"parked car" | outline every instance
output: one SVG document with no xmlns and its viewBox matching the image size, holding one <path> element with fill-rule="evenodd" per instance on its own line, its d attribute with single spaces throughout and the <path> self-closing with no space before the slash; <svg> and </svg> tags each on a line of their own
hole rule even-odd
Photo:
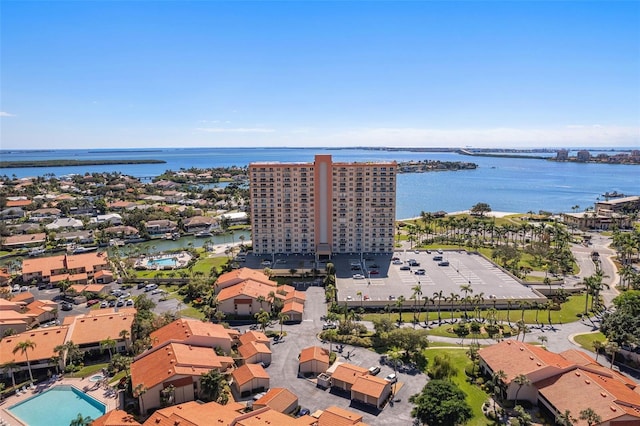
<svg viewBox="0 0 640 426">
<path fill-rule="evenodd" d="M 20 286 L 19 284 L 15 284 L 12 289 L 12 292 L 19 292 L 20 290 Z"/>
<path fill-rule="evenodd" d="M 426 274 L 426 270 L 424 269 L 417 269 L 414 273 L 414 274 L 419 275 L 424 275 Z"/>
<path fill-rule="evenodd" d="M 156 284 L 148 284 L 144 287 L 144 291 L 147 292 L 154 290 L 158 288 L 158 285 Z"/>
<path fill-rule="evenodd" d="M 368 369 L 369 374 L 376 376 L 380 371 L 380 367 L 378 366 L 373 366 Z"/>
<path fill-rule="evenodd" d="M 96 304 L 100 303 L 100 300 L 96 299 L 92 299 L 87 301 L 87 307 L 90 307 Z"/>
<path fill-rule="evenodd" d="M 396 383 L 397 381 L 397 377 L 396 373 L 391 373 L 385 377 L 385 380 L 391 383 Z"/>
<path fill-rule="evenodd" d="M 133 299 L 129 299 L 125 302 L 125 306 L 134 306 L 134 302 Z"/>
<path fill-rule="evenodd" d="M 354 274 L 353 277 L 353 279 L 363 279 L 366 277 L 362 274 Z"/>
<path fill-rule="evenodd" d="M 271 261 L 267 260 L 264 260 L 261 262 L 261 266 L 266 267 L 270 267 L 271 265 Z"/>
<path fill-rule="evenodd" d="M 155 289 L 151 291 L 152 296 L 153 295 L 158 294 L 162 294 L 166 293 L 166 291 L 162 289 Z"/>
<path fill-rule="evenodd" d="M 395 265 L 402 265 L 403 263 L 404 262 L 398 259 L 394 259 L 392 263 Z"/>
<path fill-rule="evenodd" d="M 67 302 L 63 302 L 61 305 L 61 310 L 66 311 L 71 311 L 73 308 L 72 304 Z"/>
<path fill-rule="evenodd" d="M 442 261 L 443 257 L 440 255 L 435 255 L 437 256 L 433 256 L 433 260 L 436 261 Z"/>
<path fill-rule="evenodd" d="M 106 301 L 102 301 L 100 304 L 100 308 L 107 308 L 108 306 L 108 302 Z"/>
<path fill-rule="evenodd" d="M 336 324 L 332 323 L 324 323 L 322 329 L 324 330 L 331 329 L 335 329 L 337 328 Z"/>
<path fill-rule="evenodd" d="M 108 302 L 108 306 L 111 307 L 115 307 L 116 305 L 116 301 L 114 300 L 112 300 Z"/>
<path fill-rule="evenodd" d="M 29 291 L 29 288 L 27 286 L 23 286 L 21 287 L 20 288 L 20 292 L 25 292 Z"/>
<path fill-rule="evenodd" d="M 375 275 L 379 274 L 379 271 L 377 270 L 373 270 L 369 271 L 370 276 L 371 275 Z"/>
<path fill-rule="evenodd" d="M 449 266 L 449 261 L 442 261 L 438 263 L 438 266 Z"/>
<path fill-rule="evenodd" d="M 400 270 L 409 270 L 412 268 L 408 265 L 404 265 L 400 267 Z"/>
<path fill-rule="evenodd" d="M 123 307 L 125 304 L 124 300 L 121 299 L 116 302 L 116 307 Z"/>
</svg>

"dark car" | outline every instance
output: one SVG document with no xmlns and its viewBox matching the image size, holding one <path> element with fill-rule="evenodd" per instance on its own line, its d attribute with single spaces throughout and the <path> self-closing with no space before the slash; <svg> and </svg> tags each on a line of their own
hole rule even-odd
<svg viewBox="0 0 640 426">
<path fill-rule="evenodd" d="M 310 410 L 305 408 L 304 408 L 299 411 L 299 416 L 303 416 L 308 415 L 310 414 Z"/>
<path fill-rule="evenodd" d="M 112 300 L 108 302 L 108 306 L 111 307 L 115 307 L 116 305 L 116 301 L 114 300 Z"/>
<path fill-rule="evenodd" d="M 411 269 L 410 266 L 406 265 L 404 265 L 400 267 L 400 270 L 409 270 Z"/>
<path fill-rule="evenodd" d="M 73 307 L 71 303 L 65 302 L 64 301 L 61 305 L 61 309 L 64 311 L 71 311 Z"/>
</svg>

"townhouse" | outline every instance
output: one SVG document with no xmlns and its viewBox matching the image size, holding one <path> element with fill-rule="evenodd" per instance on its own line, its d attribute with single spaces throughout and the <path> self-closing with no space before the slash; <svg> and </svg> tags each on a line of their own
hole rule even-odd
<svg viewBox="0 0 640 426">
<path fill-rule="evenodd" d="M 39 283 L 48 284 L 57 284 L 63 280 L 67 280 L 73 284 L 87 284 L 91 282 L 98 271 L 110 269 L 106 254 L 99 252 L 88 253 L 73 255 L 68 254 L 48 257 L 24 259 L 22 267 L 22 278 L 24 282 L 31 282 L 34 280 Z"/>
<path fill-rule="evenodd" d="M 623 426 L 640 424 L 640 386 L 619 373 L 602 366 L 585 353 L 575 350 L 570 350 L 560 353 L 554 353 L 542 348 L 522 342 L 507 340 L 479 350 L 480 368 L 488 375 L 501 371 L 505 373 L 503 384 L 506 398 L 510 400 L 525 400 L 537 405 L 548 417 L 554 419 L 569 410 L 577 420 L 575 424 L 580 426 L 587 425 L 586 421 L 577 419 L 581 411 L 587 408 L 594 410 L 601 418 L 600 426 Z M 515 379 L 521 375 L 527 376 L 527 383 Z"/>
</svg>

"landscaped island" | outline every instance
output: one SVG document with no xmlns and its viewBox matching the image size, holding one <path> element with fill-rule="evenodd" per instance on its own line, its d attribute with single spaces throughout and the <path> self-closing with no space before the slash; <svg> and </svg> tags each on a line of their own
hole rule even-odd
<svg viewBox="0 0 640 426">
<path fill-rule="evenodd" d="M 119 159 L 99 160 L 83 160 L 61 159 L 57 159 L 55 160 L 44 160 L 22 161 L 0 161 L 0 168 L 17 168 L 40 167 L 59 167 L 76 166 L 99 165 L 135 164 L 161 164 L 167 162 L 163 160 L 149 159 L 137 159 L 123 160 Z"/>
</svg>

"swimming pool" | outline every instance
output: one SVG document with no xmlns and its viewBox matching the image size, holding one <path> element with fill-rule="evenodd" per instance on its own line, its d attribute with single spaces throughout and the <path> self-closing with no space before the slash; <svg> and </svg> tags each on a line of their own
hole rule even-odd
<svg viewBox="0 0 640 426">
<path fill-rule="evenodd" d="M 154 266 L 176 266 L 177 261 L 176 261 L 175 257 L 164 257 L 166 258 L 150 259 L 148 261 L 148 265 L 153 267 Z"/>
<path fill-rule="evenodd" d="M 24 423 L 30 426 L 51 425 L 67 425 L 81 413 L 84 417 L 90 417 L 94 420 L 106 413 L 106 405 L 100 402 L 72 386 L 64 385 L 58 385 L 40 394 L 36 395 L 9 408 L 10 412 Z"/>
</svg>

